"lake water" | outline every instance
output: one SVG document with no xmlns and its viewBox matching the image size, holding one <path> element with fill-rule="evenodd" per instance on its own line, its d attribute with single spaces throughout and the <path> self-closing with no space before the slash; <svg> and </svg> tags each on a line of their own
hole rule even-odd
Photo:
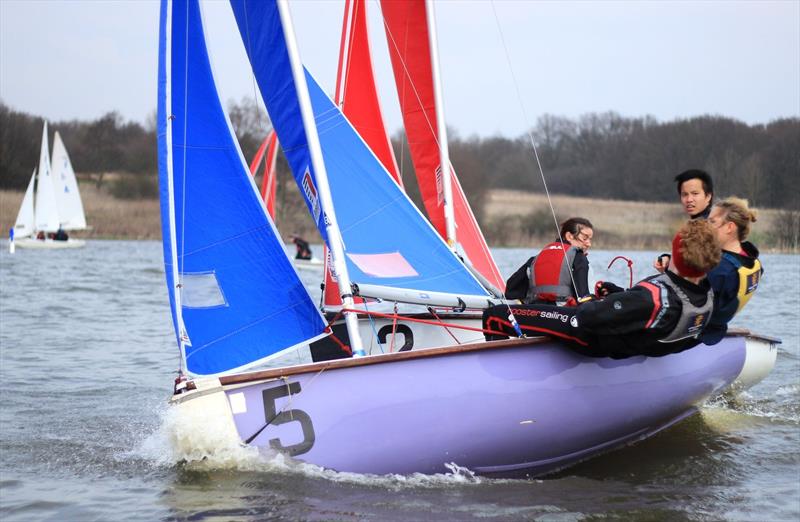
<svg viewBox="0 0 800 522">
<path fill-rule="evenodd" d="M 762 259 L 767 271 L 758 292 L 733 324 L 783 339 L 773 374 L 734 402 L 713 401 L 698 414 L 650 439 L 594 459 L 545 479 L 501 480 L 473 477 L 466 469 L 435 476 L 371 476 L 337 473 L 278 459 L 267 460 L 247 452 L 215 456 L 201 464 L 177 465 L 181 458 L 166 441 L 171 420 L 166 407 L 178 362 L 163 274 L 160 242 L 90 241 L 85 249 L 70 251 L 24 251 L 9 256 L 5 242 L 0 253 L 0 517 L 3 521 L 178 520 L 206 521 L 290 519 L 295 520 L 531 520 L 552 521 L 603 520 L 800 520 L 800 256 L 766 255 Z M 628 286 L 628 268 L 622 261 L 607 272 L 606 264 L 616 253 L 591 251 L 594 276 Z M 523 249 L 495 249 L 502 272 L 508 275 L 531 254 Z M 627 252 L 634 261 L 635 279 L 648 275 L 654 252 Z M 304 272 L 309 288 L 318 288 L 317 275 Z"/>
</svg>

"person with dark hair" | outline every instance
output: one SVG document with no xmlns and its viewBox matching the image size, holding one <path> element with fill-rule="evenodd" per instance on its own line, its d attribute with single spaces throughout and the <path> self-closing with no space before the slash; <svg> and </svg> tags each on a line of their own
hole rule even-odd
<svg viewBox="0 0 800 522">
<path fill-rule="evenodd" d="M 711 177 L 707 172 L 697 169 L 691 169 L 678 174 L 674 179 L 677 184 L 677 191 L 684 209 L 690 219 L 707 218 L 709 214 L 713 200 L 713 181 Z"/>
<path fill-rule="evenodd" d="M 713 180 L 707 172 L 699 169 L 689 169 L 675 176 L 674 180 L 677 185 L 677 191 L 684 210 L 690 219 L 707 219 L 712 207 L 713 199 Z M 667 267 L 664 261 L 668 255 L 663 253 L 653 262 L 653 267 L 658 271 L 663 273 Z"/>
<path fill-rule="evenodd" d="M 69 238 L 68 234 L 65 232 L 63 228 L 59 227 L 59 228 L 55 234 L 53 239 L 57 241 L 67 241 Z"/>
<path fill-rule="evenodd" d="M 516 335 L 515 321 L 523 333 L 552 336 L 566 341 L 569 346 L 584 355 L 601 357 L 624 358 L 636 355 L 661 356 L 682 351 L 696 345 L 703 330 L 708 324 L 713 310 L 713 291 L 705 274 L 720 262 L 721 252 L 710 224 L 704 220 L 688 221 L 674 237 L 668 272 L 646 278 L 627 290 L 607 284 L 608 297 L 590 301 L 574 308 L 543 305 L 499 305 L 487 309 L 483 316 L 483 326 L 488 341 Z"/>
<path fill-rule="evenodd" d="M 295 259 L 304 260 L 308 260 L 312 259 L 312 254 L 309 243 L 300 237 L 296 235 L 292 235 L 291 238 L 296 247 L 296 254 Z"/>
<path fill-rule="evenodd" d="M 586 256 L 593 240 L 593 226 L 589 220 L 581 217 L 573 217 L 562 223 L 559 236 L 555 241 L 547 245 L 536 255 L 527 260 L 507 281 L 505 295 L 506 299 L 520 299 L 524 304 L 539 303 L 564 304 L 568 302 L 574 304 L 592 298 L 588 285 L 589 262 Z"/>
<path fill-rule="evenodd" d="M 749 208 L 747 200 L 734 197 L 730 197 L 713 206 L 708 221 L 715 230 L 717 238 L 722 249 L 722 261 L 708 273 L 708 278 L 714 291 L 714 309 L 709 326 L 703 333 L 701 341 L 708 345 L 717 343 L 726 335 L 728 322 L 745 306 L 757 289 L 763 270 L 759 257 L 759 252 L 756 246 L 746 240 L 750 230 L 750 225 L 756 221 L 757 214 L 755 210 Z"/>
</svg>

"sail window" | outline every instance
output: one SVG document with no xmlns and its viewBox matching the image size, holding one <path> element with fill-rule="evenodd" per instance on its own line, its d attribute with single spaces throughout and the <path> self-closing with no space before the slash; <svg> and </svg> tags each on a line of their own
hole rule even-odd
<svg viewBox="0 0 800 522">
<path fill-rule="evenodd" d="M 181 302 L 183 307 L 190 308 L 207 308 L 224 306 L 228 305 L 225 299 L 214 272 L 207 273 L 183 273 L 181 276 Z"/>
<path fill-rule="evenodd" d="M 347 254 L 348 258 L 364 273 L 374 277 L 392 278 L 401 277 L 413 277 L 419 274 L 399 251 L 390 253 L 372 254 Z"/>
</svg>

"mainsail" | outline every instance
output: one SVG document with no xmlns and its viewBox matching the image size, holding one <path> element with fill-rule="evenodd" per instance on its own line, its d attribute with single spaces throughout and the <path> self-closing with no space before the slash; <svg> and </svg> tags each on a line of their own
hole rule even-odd
<svg viewBox="0 0 800 522">
<path fill-rule="evenodd" d="M 326 327 L 324 321 L 297 275 L 260 198 L 220 101 L 209 61 L 200 9 L 197 0 L 162 0 L 160 29 L 158 131 L 161 212 L 165 269 L 177 338 L 189 373 L 203 375 L 234 371 L 253 365 L 293 347 L 318 338 Z"/>
<path fill-rule="evenodd" d="M 447 246 L 412 203 L 351 125 L 307 71 L 305 75 L 336 216 L 344 247 L 348 274 L 362 295 L 417 303 L 487 307 L 489 294 Z M 278 23 L 272 2 L 245 2 L 234 0 L 232 6 L 261 93 L 297 183 L 323 237 L 328 241 L 323 210 L 317 188 L 317 180 L 310 161 L 309 145 L 301 121 L 300 105 L 284 39 L 268 25 Z"/>
<path fill-rule="evenodd" d="M 47 122 L 45 122 L 43 127 L 42 140 L 38 171 L 38 179 L 35 194 L 35 217 L 34 222 L 36 231 L 55 232 L 59 229 L 60 222 L 57 207 L 54 184 L 52 180 L 49 151 Z"/>
<path fill-rule="evenodd" d="M 86 228 L 86 220 L 76 178 L 67 152 L 59 133 L 55 132 L 52 159 L 52 178 L 60 223 L 61 227 L 66 230 L 78 230 Z"/>
<path fill-rule="evenodd" d="M 420 0 L 400 1 L 382 0 L 381 5 L 391 59 L 409 147 L 417 178 L 427 214 L 437 231 L 446 239 L 447 235 L 444 200 L 443 171 L 440 163 L 439 134 L 437 127 L 437 111 L 443 111 L 436 103 L 426 3 Z M 491 285 L 503 291 L 505 283 L 495 263 L 452 167 L 449 163 L 444 167 L 451 170 L 451 183 L 458 250 Z"/>
</svg>

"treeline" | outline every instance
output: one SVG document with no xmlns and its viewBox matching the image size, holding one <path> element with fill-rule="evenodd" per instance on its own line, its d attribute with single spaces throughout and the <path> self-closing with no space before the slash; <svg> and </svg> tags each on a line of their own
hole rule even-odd
<svg viewBox="0 0 800 522">
<path fill-rule="evenodd" d="M 531 132 L 549 192 L 582 196 L 645 201 L 676 201 L 673 176 L 688 168 L 703 168 L 713 174 L 717 195 L 734 194 L 748 198 L 754 206 L 800 210 L 797 186 L 800 174 L 800 118 L 781 119 L 764 125 L 749 125 L 727 117 L 704 116 L 661 123 L 651 117 L 626 118 L 614 113 L 588 114 L 576 120 L 550 115 L 540 118 Z M 50 134 L 60 131 L 77 174 L 92 174 L 97 184 L 103 183 L 103 173 L 129 174 L 116 178 L 112 191 L 121 198 L 154 197 L 156 193 L 157 154 L 154 116 L 145 126 L 125 120 L 114 111 L 92 122 L 50 122 Z M 487 190 L 495 188 L 543 192 L 543 182 L 528 134 L 515 139 L 499 137 L 465 139 L 451 135 L 451 159 L 479 220 Z M 0 188 L 23 190 L 38 160 L 43 119 L 13 110 L 0 102 Z M 246 159 L 251 158 L 269 127 L 268 119 L 249 98 L 229 105 L 229 113 Z M 414 200 L 419 200 L 404 134 L 398 132 L 393 141 L 407 189 Z M 281 157 L 278 170 L 287 171 L 286 163 Z"/>
<path fill-rule="evenodd" d="M 588 114 L 576 120 L 550 115 L 540 118 L 532 132 L 549 192 L 580 196 L 641 201 L 676 201 L 676 192 L 673 177 L 687 168 L 701 168 L 711 173 L 715 183 L 715 192 L 720 195 L 736 194 L 761 207 L 799 209 L 797 185 L 800 174 L 800 118 L 783 119 L 764 125 L 748 125 L 730 118 L 706 116 L 660 123 L 651 117 L 625 118 L 614 113 Z M 479 162 L 478 170 L 487 174 L 486 183 L 493 188 L 504 188 L 526 191 L 543 192 L 543 183 L 528 135 L 512 140 L 504 138 L 470 139 L 461 143 L 461 149 L 470 151 L 472 159 Z M 454 153 L 453 162 L 459 170 L 458 159 Z"/>
</svg>

